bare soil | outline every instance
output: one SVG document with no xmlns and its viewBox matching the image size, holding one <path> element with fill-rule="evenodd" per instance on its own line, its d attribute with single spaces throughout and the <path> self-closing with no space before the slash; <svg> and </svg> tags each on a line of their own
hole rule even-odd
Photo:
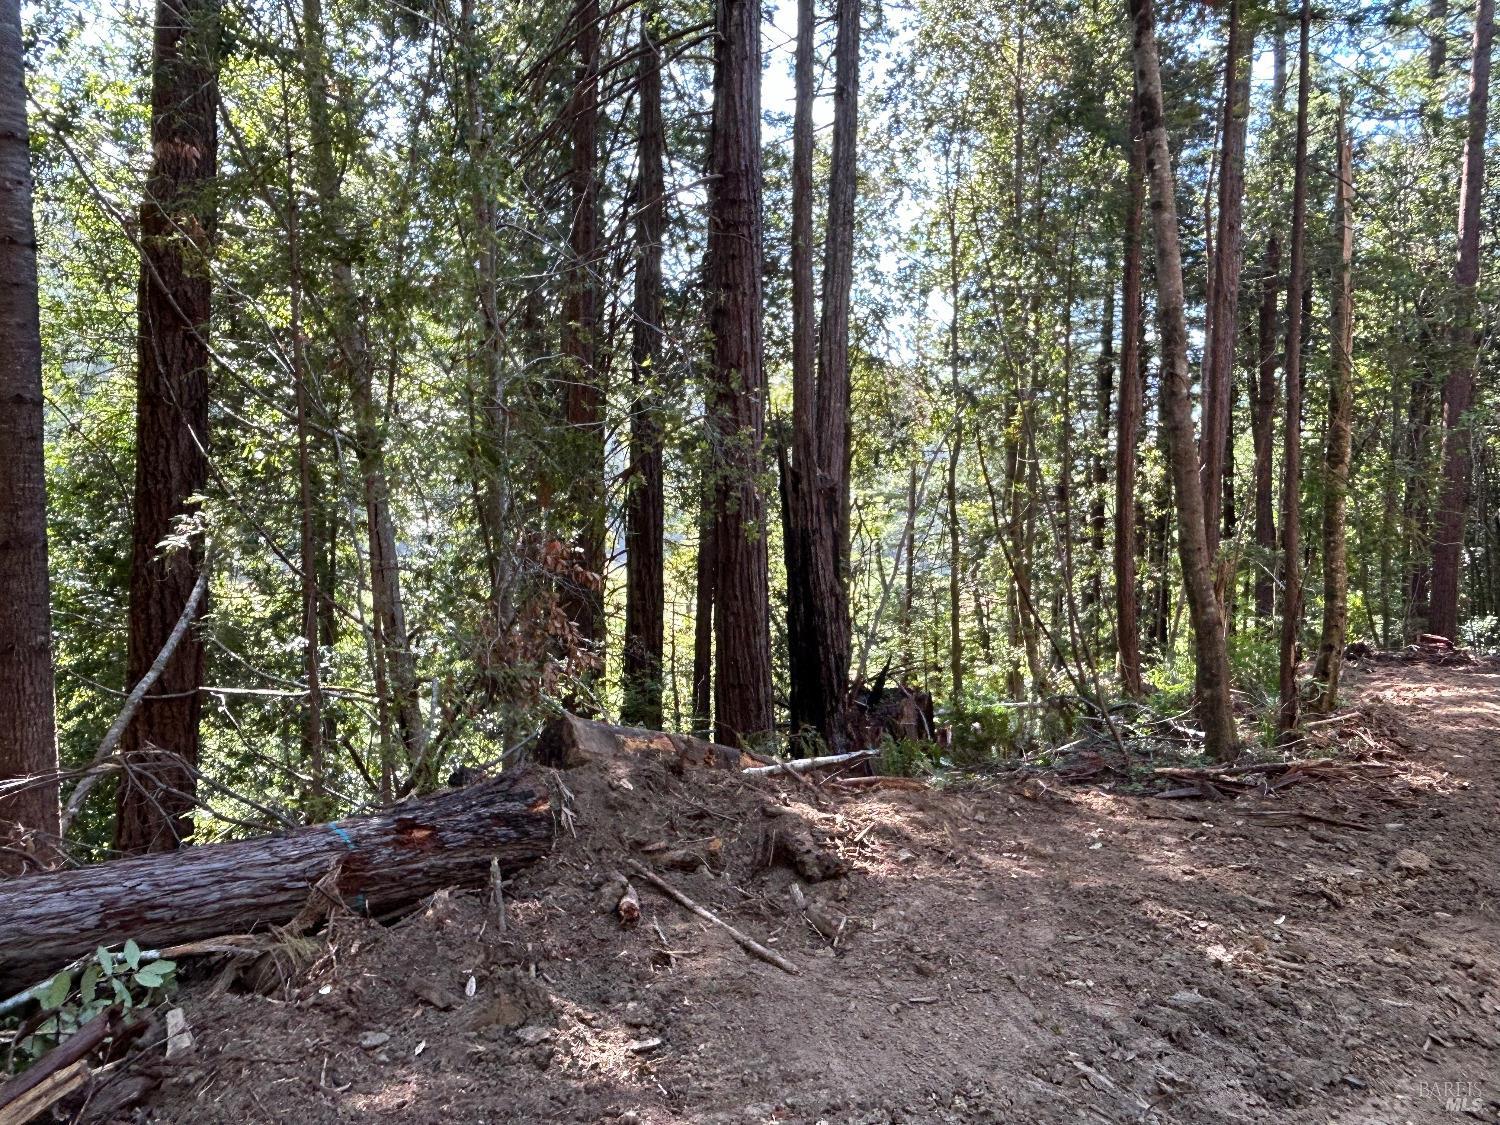
<svg viewBox="0 0 1500 1125">
<path fill-rule="evenodd" d="M 198 1045 L 170 1065 L 145 1117 L 158 1122 L 831 1122 L 1316 1122 L 1342 1125 L 1500 1119 L 1500 848 L 1500 669 L 1382 666 L 1350 677 L 1366 719 L 1338 732 L 1341 749 L 1395 766 L 1394 776 L 1303 785 L 1222 802 L 1144 799 L 1102 789 L 985 778 L 935 791 L 878 790 L 836 796 L 786 779 L 750 781 L 707 769 L 678 776 L 656 759 L 622 763 L 609 775 L 560 774 L 569 811 L 556 855 L 507 884 L 507 931 L 483 893 L 443 895 L 392 928 L 348 917 L 272 997 L 195 984 L 179 995 Z M 625 930 L 600 891 L 628 857 L 660 865 L 664 847 L 701 850 L 712 868 L 661 871 L 671 884 L 796 964 L 795 977 L 748 955 L 725 935 L 637 879 L 643 918 Z M 847 876 L 802 886 L 830 941 L 792 903 L 793 870 L 765 862 L 768 835 L 800 823 L 849 866 Z"/>
</svg>

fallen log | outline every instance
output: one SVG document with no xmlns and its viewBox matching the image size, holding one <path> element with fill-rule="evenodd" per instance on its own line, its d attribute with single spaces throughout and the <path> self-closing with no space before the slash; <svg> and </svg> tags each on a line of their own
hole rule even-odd
<svg viewBox="0 0 1500 1125">
<path fill-rule="evenodd" d="M 337 866 L 337 893 L 352 907 L 376 915 L 411 904 L 443 887 L 484 885 L 494 858 L 507 870 L 532 862 L 550 852 L 555 831 L 548 789 L 535 771 L 519 770 L 479 784 L 406 803 L 373 816 L 308 827 L 283 834 L 112 861 L 80 869 L 0 879 L 0 994 L 34 983 L 79 956 L 129 938 L 146 947 L 240 933 L 287 922 L 306 904 L 310 889 Z"/>
<path fill-rule="evenodd" d="M 754 768 L 770 762 L 768 758 L 689 736 L 641 728 L 620 726 L 584 719 L 568 712 L 546 724 L 540 735 L 533 759 L 551 768 L 571 769 L 593 762 L 616 759 L 623 755 L 654 754 L 670 756 L 683 766 L 729 769 Z"/>
</svg>

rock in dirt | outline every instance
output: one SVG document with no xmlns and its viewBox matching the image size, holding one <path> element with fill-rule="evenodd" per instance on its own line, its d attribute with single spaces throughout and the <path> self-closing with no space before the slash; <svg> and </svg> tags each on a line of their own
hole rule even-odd
<svg viewBox="0 0 1500 1125">
<path fill-rule="evenodd" d="M 458 997 L 432 982 L 418 981 L 411 986 L 411 990 L 414 995 L 440 1011 L 447 1011 L 456 1008 L 460 1002 Z"/>
<path fill-rule="evenodd" d="M 651 1012 L 646 1006 L 637 1001 L 630 1001 L 625 1006 L 622 1016 L 623 1022 L 628 1026 L 639 1028 L 650 1026 L 653 1021 Z"/>
<path fill-rule="evenodd" d="M 1414 877 L 1429 874 L 1432 867 L 1432 860 L 1430 856 L 1416 849 L 1406 848 L 1397 852 L 1395 859 L 1395 865 L 1397 870 Z"/>
<path fill-rule="evenodd" d="M 386 1031 L 369 1031 L 361 1034 L 358 1040 L 359 1046 L 366 1051 L 373 1051 L 387 1044 L 391 1037 Z"/>
<path fill-rule="evenodd" d="M 166 1012 L 166 1059 L 175 1060 L 192 1053 L 196 1045 L 183 1009 L 173 1007 Z"/>
<path fill-rule="evenodd" d="M 492 1028 L 509 1031 L 546 1017 L 551 1010 L 551 1002 L 545 992 L 533 981 L 515 970 L 496 977 L 494 983 L 495 991 L 492 997 L 482 1003 L 469 1019 L 467 1025 L 470 1031 L 481 1031 Z"/>
<path fill-rule="evenodd" d="M 527 1025 L 516 1030 L 512 1033 L 516 1039 L 526 1046 L 535 1046 L 551 1038 L 553 1033 L 550 1028 L 534 1025 Z"/>
</svg>

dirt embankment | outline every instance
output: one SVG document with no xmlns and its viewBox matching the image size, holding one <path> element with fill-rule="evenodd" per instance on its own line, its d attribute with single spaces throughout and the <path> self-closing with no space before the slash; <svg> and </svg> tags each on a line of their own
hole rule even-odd
<svg viewBox="0 0 1500 1125">
<path fill-rule="evenodd" d="M 819 798 L 809 786 L 636 762 L 580 785 L 569 776 L 571 820 L 555 857 L 509 884 L 506 931 L 483 895 L 444 896 L 393 929 L 342 919 L 314 967 L 300 971 L 272 998 L 190 987 L 180 997 L 198 1041 L 193 1054 L 169 1065 L 148 1116 L 162 1122 L 962 1122 L 1439 1122 L 1500 1118 L 1500 935 L 1495 830 L 1500 817 L 1500 674 L 1482 669 L 1390 667 L 1353 676 L 1358 701 L 1371 709 L 1372 752 L 1396 773 L 1219 802 L 1143 800 L 1093 788 L 1027 788 L 981 781 L 940 792 L 881 791 Z M 723 933 L 637 879 L 642 919 L 624 930 L 604 888 L 632 857 L 796 965 L 795 976 L 749 956 Z M 775 857 L 772 837 L 801 825 L 848 873 L 812 884 Z M 795 907 L 794 881 L 811 907 Z"/>
</svg>

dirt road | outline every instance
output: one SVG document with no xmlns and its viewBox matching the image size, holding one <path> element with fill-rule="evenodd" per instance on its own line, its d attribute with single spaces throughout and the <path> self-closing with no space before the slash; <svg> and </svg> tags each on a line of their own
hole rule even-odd
<svg viewBox="0 0 1500 1125">
<path fill-rule="evenodd" d="M 1396 774 L 1221 802 L 1149 800 L 1074 786 L 1030 797 L 1009 783 L 980 782 L 934 793 L 888 792 L 809 803 L 808 788 L 705 773 L 680 777 L 652 762 L 576 798 L 576 830 L 551 861 L 515 880 L 503 937 L 486 902 L 458 895 L 389 931 L 351 920 L 338 929 L 333 953 L 276 999 L 188 990 L 181 1000 L 200 1040 L 195 1055 L 172 1069 L 152 1111 L 160 1122 L 440 1122 L 1314 1122 L 1347 1125 L 1500 1119 L 1500 672 L 1414 666 L 1355 673 L 1350 688 L 1370 709 L 1374 748 Z M 631 931 L 597 908 L 599 885 L 625 854 L 649 855 L 715 838 L 720 872 L 669 873 L 675 885 L 798 964 L 797 977 L 748 957 L 721 933 L 642 885 L 643 922 Z M 790 905 L 791 871 L 758 863 L 770 803 L 780 816 L 799 817 L 851 865 L 848 876 L 806 888 L 818 914 L 844 928 L 833 944 Z"/>
</svg>

